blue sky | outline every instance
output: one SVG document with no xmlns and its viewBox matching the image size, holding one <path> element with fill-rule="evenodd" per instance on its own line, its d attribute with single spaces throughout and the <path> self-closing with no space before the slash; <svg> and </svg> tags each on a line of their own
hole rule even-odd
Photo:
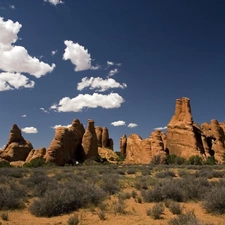
<svg viewBox="0 0 225 225">
<path fill-rule="evenodd" d="M 225 93 L 225 62 L 225 13 L 225 2 L 221 0 L 182 0 L 61 0 L 18 0 L 0 0 L 0 104 L 0 147 L 4 145 L 7 141 L 11 126 L 15 123 L 23 130 L 23 136 L 33 144 L 34 148 L 38 148 L 42 146 L 48 147 L 54 135 L 54 125 L 69 125 L 73 119 L 78 118 L 85 126 L 88 119 L 94 119 L 95 125 L 108 127 L 111 136 L 114 140 L 116 151 L 119 147 L 119 138 L 124 134 L 139 133 L 144 139 L 157 127 L 163 127 L 167 125 L 174 111 L 175 99 L 185 96 L 191 99 L 192 112 L 194 120 L 200 124 L 215 118 L 220 121 L 224 121 L 225 109 L 224 99 Z M 134 124 L 132 128 L 128 127 L 130 123 Z"/>
</svg>

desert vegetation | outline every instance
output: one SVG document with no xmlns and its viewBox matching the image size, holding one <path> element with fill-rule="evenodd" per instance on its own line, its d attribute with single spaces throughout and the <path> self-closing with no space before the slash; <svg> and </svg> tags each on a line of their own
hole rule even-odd
<svg viewBox="0 0 225 225">
<path fill-rule="evenodd" d="M 33 224 L 41 224 L 42 220 L 48 218 L 50 224 L 102 224 L 105 220 L 109 224 L 114 224 L 121 220 L 121 218 L 125 218 L 121 224 L 131 224 L 133 221 L 142 220 L 144 225 L 154 221 L 154 224 L 163 224 L 178 225 L 193 224 L 200 225 L 213 224 L 218 225 L 223 223 L 225 216 L 225 165 L 198 165 L 186 164 L 156 165 L 152 164 L 148 165 L 124 165 L 118 164 L 96 165 L 64 166 L 65 167 L 45 166 L 41 163 L 34 162 L 34 166 L 26 164 L 24 168 L 2 167 L 0 175 L 0 206 L 1 218 L 3 225 L 7 220 L 7 224 L 30 224 L 26 220 L 18 221 L 13 214 L 19 213 L 23 213 L 32 218 Z"/>
</svg>

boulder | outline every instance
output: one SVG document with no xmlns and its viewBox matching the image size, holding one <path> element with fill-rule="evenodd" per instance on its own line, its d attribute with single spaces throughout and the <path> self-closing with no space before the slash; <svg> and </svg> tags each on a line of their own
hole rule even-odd
<svg viewBox="0 0 225 225">
<path fill-rule="evenodd" d="M 44 157 L 46 160 L 46 162 L 50 162 L 54 163 L 59 166 L 63 166 L 67 163 L 73 164 L 77 161 L 79 161 L 83 159 L 84 155 L 82 151 L 83 151 L 81 146 L 83 133 L 84 133 L 84 128 L 83 126 L 78 119 L 75 119 L 72 123 L 72 124 L 69 128 L 61 127 L 56 128 L 54 137 L 48 148 Z"/>
<path fill-rule="evenodd" d="M 0 157 L 10 162 L 13 161 L 25 161 L 30 152 L 33 148 L 32 144 L 28 141 L 24 139 L 19 128 L 15 123 L 11 128 L 8 141 L 4 148 L 4 150 L 1 154 L 0 152 Z"/>
<path fill-rule="evenodd" d="M 92 158 L 98 158 L 98 142 L 96 132 L 95 133 L 94 121 L 89 119 L 88 122 L 87 127 L 83 136 L 82 141 L 82 146 L 84 151 L 85 159 Z"/>
</svg>

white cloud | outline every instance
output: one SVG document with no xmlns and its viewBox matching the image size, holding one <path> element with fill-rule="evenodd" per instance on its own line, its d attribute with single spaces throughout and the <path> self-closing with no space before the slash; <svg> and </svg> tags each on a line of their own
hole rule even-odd
<svg viewBox="0 0 225 225">
<path fill-rule="evenodd" d="M 114 62 L 108 61 L 107 62 L 108 67 L 109 66 L 113 66 L 114 64 Z"/>
<path fill-rule="evenodd" d="M 20 116 L 24 118 L 28 116 L 25 114 L 24 115 Z"/>
<path fill-rule="evenodd" d="M 77 43 L 73 43 L 72 41 L 65 40 L 64 42 L 67 47 L 66 46 L 65 51 L 63 55 L 63 59 L 66 60 L 71 60 L 71 61 L 75 66 L 75 71 L 81 71 L 91 69 L 91 55 L 87 52 L 89 51 L 82 46 Z"/>
<path fill-rule="evenodd" d="M 56 6 L 57 4 L 61 4 L 65 3 L 61 0 L 44 0 L 44 2 L 50 2 L 48 3 L 52 4 Z"/>
<path fill-rule="evenodd" d="M 22 128 L 22 131 L 25 133 L 38 133 L 38 132 L 37 128 L 33 127 L 24 127 L 26 128 Z"/>
<path fill-rule="evenodd" d="M 41 107 L 40 110 L 45 113 L 49 113 L 48 110 L 44 109 L 45 108 Z"/>
<path fill-rule="evenodd" d="M 119 73 L 118 69 L 116 68 L 117 69 L 110 70 L 108 74 L 109 76 L 113 76 L 117 73 Z"/>
<path fill-rule="evenodd" d="M 57 125 L 50 127 L 54 129 L 55 129 L 59 127 L 63 127 L 68 128 L 72 125 L 70 124 L 68 125 Z"/>
<path fill-rule="evenodd" d="M 58 51 L 59 50 L 54 50 L 50 53 L 53 55 L 55 55 Z"/>
<path fill-rule="evenodd" d="M 2 17 L 0 17 L 0 70 L 2 70 L 6 72 L 15 73 L 13 72 L 20 73 L 29 73 L 27 74 L 33 75 L 38 78 L 47 73 L 52 71 L 55 67 L 55 64 L 49 65 L 41 61 L 35 57 L 31 57 L 28 53 L 26 49 L 24 47 L 20 46 L 13 45 L 18 39 L 17 35 L 20 30 L 22 26 L 19 22 L 15 22 L 15 23 L 11 20 L 4 21 Z"/>
<path fill-rule="evenodd" d="M 71 99 L 72 98 L 66 97 L 62 98 L 57 105 L 55 104 L 50 108 L 53 109 L 57 109 L 58 112 L 79 112 L 83 110 L 81 109 L 88 108 L 94 108 L 101 107 L 106 109 L 115 108 L 119 108 L 124 101 L 124 99 L 117 93 L 111 93 L 107 95 L 97 94 L 99 93 L 94 93 L 93 95 L 85 94 L 80 94 L 77 96 Z"/>
<path fill-rule="evenodd" d="M 129 123 L 128 126 L 129 128 L 133 128 L 139 126 L 137 124 L 133 123 Z"/>
<path fill-rule="evenodd" d="M 30 80 L 25 76 L 19 73 L 2 72 L 1 74 L 0 72 L 0 91 L 4 91 L 18 89 L 22 87 L 25 88 L 33 88 L 35 84 L 35 82 Z"/>
<path fill-rule="evenodd" d="M 111 123 L 111 125 L 116 126 L 122 126 L 126 125 L 125 121 L 118 120 L 120 121 L 115 121 Z"/>
<path fill-rule="evenodd" d="M 121 88 L 123 89 L 127 87 L 127 85 L 125 83 L 121 84 L 115 81 L 114 79 L 110 78 L 105 79 L 105 80 L 99 77 L 94 78 L 94 77 L 89 78 L 87 77 L 83 78 L 82 77 L 82 81 L 77 85 L 77 90 L 81 91 L 82 90 L 87 87 L 90 87 L 91 90 L 96 89 L 98 90 L 96 91 L 102 92 L 107 90 L 111 88 Z"/>
<path fill-rule="evenodd" d="M 167 128 L 167 126 L 163 126 L 165 127 L 157 127 L 153 129 L 155 130 L 166 130 Z"/>
<path fill-rule="evenodd" d="M 12 9 L 15 9 L 15 5 L 10 5 L 8 6 Z"/>
</svg>

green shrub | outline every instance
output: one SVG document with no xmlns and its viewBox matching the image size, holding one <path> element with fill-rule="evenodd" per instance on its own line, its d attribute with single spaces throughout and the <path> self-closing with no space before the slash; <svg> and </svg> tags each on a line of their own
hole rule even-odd
<svg viewBox="0 0 225 225">
<path fill-rule="evenodd" d="M 207 158 L 204 162 L 205 165 L 216 165 L 218 162 L 215 158 L 214 156 L 211 156 L 207 157 Z"/>
<path fill-rule="evenodd" d="M 202 165 L 203 163 L 203 161 L 201 157 L 197 155 L 195 156 L 188 157 L 190 158 L 187 160 L 187 164 L 192 165 Z"/>
<path fill-rule="evenodd" d="M 147 202 L 159 202 L 163 200 L 164 199 L 161 187 L 157 185 L 152 188 L 153 189 L 147 190 L 142 190 L 141 193 L 142 196 L 144 201 Z"/>
<path fill-rule="evenodd" d="M 0 167 L 11 167 L 10 163 L 7 161 L 0 161 Z"/>
<path fill-rule="evenodd" d="M 167 170 L 166 171 L 162 171 L 155 174 L 155 177 L 160 178 L 172 177 L 176 177 L 175 173 L 173 171 Z"/>
<path fill-rule="evenodd" d="M 102 176 L 102 181 L 101 185 L 100 185 L 103 190 L 110 194 L 114 194 L 120 191 L 120 189 L 119 176 L 116 174 L 110 174 L 112 175 L 107 174 Z"/>
<path fill-rule="evenodd" d="M 164 211 L 164 205 L 161 203 L 156 203 L 151 209 L 147 210 L 147 215 L 152 217 L 154 220 L 159 219 L 161 219 L 161 216 Z"/>
<path fill-rule="evenodd" d="M 42 159 L 38 158 L 31 161 L 32 162 L 24 163 L 23 167 L 28 168 L 32 168 L 43 167 L 45 164 L 45 159 Z"/>
<path fill-rule="evenodd" d="M 175 164 L 180 165 L 185 164 L 186 161 L 185 158 L 178 156 L 174 154 L 168 154 L 166 158 L 166 163 L 170 165 L 171 164 Z"/>
</svg>

